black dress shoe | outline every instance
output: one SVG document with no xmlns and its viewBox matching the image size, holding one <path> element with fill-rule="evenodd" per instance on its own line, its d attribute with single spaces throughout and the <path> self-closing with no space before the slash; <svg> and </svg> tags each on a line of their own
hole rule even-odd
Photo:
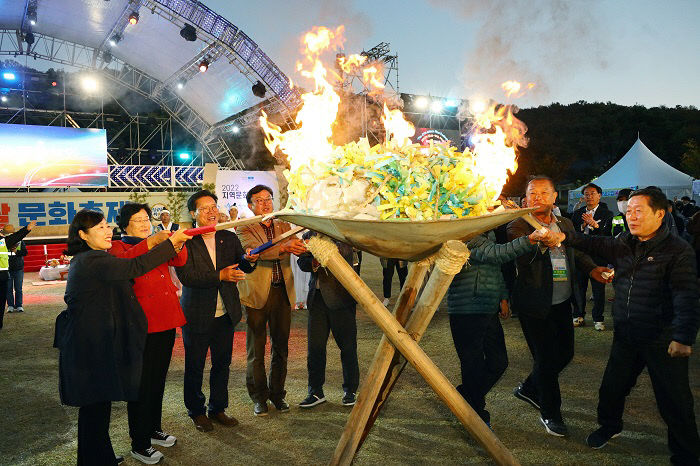
<svg viewBox="0 0 700 466">
<path fill-rule="evenodd" d="M 269 408 L 267 403 L 266 401 L 264 402 L 256 402 L 254 405 L 254 415 L 257 416 L 264 416 L 268 415 Z"/>
<path fill-rule="evenodd" d="M 284 412 L 289 411 L 290 407 L 289 405 L 284 398 L 283 399 L 276 401 L 272 401 L 273 404 L 275 408 L 279 411 Z"/>
</svg>

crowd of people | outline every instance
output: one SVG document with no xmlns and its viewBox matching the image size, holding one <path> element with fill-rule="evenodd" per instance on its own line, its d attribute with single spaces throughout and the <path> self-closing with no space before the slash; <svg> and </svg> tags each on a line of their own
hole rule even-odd
<svg viewBox="0 0 700 466">
<path fill-rule="evenodd" d="M 157 447 L 171 447 L 178 441 L 161 423 L 164 390 L 177 330 L 181 326 L 185 354 L 184 405 L 196 429 L 203 432 L 239 424 L 226 410 L 235 326 L 245 317 L 247 362 L 246 385 L 255 417 L 267 415 L 271 407 L 282 414 L 290 409 L 285 388 L 292 308 L 302 300 L 296 294 L 292 263 L 308 275 L 307 369 L 309 391 L 298 407 L 308 409 L 325 402 L 326 345 L 331 334 L 339 348 L 343 376 L 341 405 L 354 406 L 360 378 L 357 351 L 356 302 L 349 293 L 306 249 L 305 243 L 314 233 L 290 237 L 255 255 L 253 250 L 290 230 L 290 224 L 274 218 L 228 230 L 190 236 L 163 211 L 155 230 L 149 205 L 129 202 L 120 209 L 118 241 L 100 211 L 78 211 L 70 226 L 66 254 L 73 256 L 65 294 L 66 310 L 57 317 L 54 345 L 59 349 L 59 391 L 62 404 L 79 407 L 77 463 L 81 465 L 118 464 L 124 459 L 115 455 L 109 436 L 111 401 L 127 401 L 131 456 L 146 464 L 156 464 L 165 457 Z M 516 314 L 533 360 L 532 370 L 513 391 L 514 396 L 539 411 L 544 432 L 556 436 L 567 436 L 559 384 L 560 373 L 574 358 L 574 329 L 585 324 L 587 288 L 591 283 L 593 326 L 604 332 L 605 284 L 613 282 L 613 344 L 599 391 L 598 428 L 585 440 L 591 448 L 601 448 L 622 432 L 625 400 L 643 369 L 647 367 L 659 410 L 668 428 L 668 443 L 673 464 L 698 464 L 700 446 L 688 376 L 688 362 L 700 320 L 696 253 L 686 240 L 700 234 L 700 215 L 688 198 L 669 202 L 658 187 L 619 191 L 616 216 L 601 200 L 602 189 L 591 183 L 582 190 L 584 205 L 565 216 L 555 214 L 557 192 L 551 179 L 541 176 L 529 180 L 523 204 L 533 208 L 538 230 L 521 218 L 469 240 L 470 261 L 454 278 L 446 296 L 450 328 L 460 365 L 461 382 L 456 389 L 488 426 L 492 424 L 485 397 L 508 368 L 508 355 L 501 320 Z M 215 226 L 222 221 L 215 194 L 203 189 L 191 196 L 186 204 L 195 226 Z M 3 288 L 11 283 L 10 261 L 33 224 L 0 238 L 0 300 L 10 296 Z M 273 212 L 273 191 L 260 184 L 246 194 L 249 210 L 262 217 Z M 390 296 L 394 269 L 405 279 L 406 263 L 389 258 L 383 260 L 385 306 Z M 359 273 L 362 254 L 347 244 L 336 242 L 342 256 Z M 202 391 L 206 354 L 211 353 L 208 398 Z M 270 371 L 264 366 L 268 328 L 270 340 Z M 15 291 L 13 309 L 22 301 Z"/>
</svg>

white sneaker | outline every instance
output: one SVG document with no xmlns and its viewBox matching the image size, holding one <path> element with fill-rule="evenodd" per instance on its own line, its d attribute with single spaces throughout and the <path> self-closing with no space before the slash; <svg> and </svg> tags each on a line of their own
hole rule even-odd
<svg viewBox="0 0 700 466">
<path fill-rule="evenodd" d="M 137 451 L 132 450 L 131 455 L 136 459 L 140 461 L 145 464 L 156 464 L 160 462 L 164 457 L 164 455 L 153 447 L 150 447 L 145 450 Z"/>
<path fill-rule="evenodd" d="M 573 318 L 573 326 L 575 327 L 579 327 L 584 325 L 585 323 L 584 318 L 580 317 L 575 317 L 577 318 Z"/>
<path fill-rule="evenodd" d="M 151 444 L 153 444 L 165 447 L 170 447 L 176 444 L 177 438 L 174 436 L 161 431 L 154 431 L 151 436 Z"/>
<path fill-rule="evenodd" d="M 15 312 L 24 312 L 24 310 L 22 306 L 18 306 L 20 307 L 15 308 Z"/>
<path fill-rule="evenodd" d="M 605 330 L 605 326 L 603 322 L 595 322 L 594 325 L 595 330 L 598 331 L 603 331 Z"/>
<path fill-rule="evenodd" d="M 385 307 L 388 306 L 390 301 L 389 298 L 384 298 L 382 302 L 382 303 Z"/>
<path fill-rule="evenodd" d="M 10 306 L 7 306 L 6 311 L 8 313 L 13 313 L 15 311 L 14 307 Z"/>
</svg>

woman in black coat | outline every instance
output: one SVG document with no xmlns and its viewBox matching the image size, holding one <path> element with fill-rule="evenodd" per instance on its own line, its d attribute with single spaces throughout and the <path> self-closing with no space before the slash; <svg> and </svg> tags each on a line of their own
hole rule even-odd
<svg viewBox="0 0 700 466">
<path fill-rule="evenodd" d="M 63 404 L 80 407 L 78 423 L 78 465 L 114 465 L 120 462 L 114 455 L 108 431 L 112 401 L 135 400 L 138 396 L 144 344 L 147 332 L 147 320 L 134 294 L 130 280 L 143 274 L 174 257 L 189 237 L 182 232 L 178 232 L 143 255 L 132 259 L 115 258 L 106 252 L 111 246 L 112 231 L 100 211 L 82 210 L 76 214 L 70 226 L 66 254 L 74 256 L 71 263 L 64 299 L 68 308 L 57 317 L 55 344 L 60 349 L 59 368 L 59 393 Z"/>
</svg>

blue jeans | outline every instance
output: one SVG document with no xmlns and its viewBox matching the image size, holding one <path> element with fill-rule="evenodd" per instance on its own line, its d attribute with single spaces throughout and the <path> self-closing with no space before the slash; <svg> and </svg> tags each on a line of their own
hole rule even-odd
<svg viewBox="0 0 700 466">
<path fill-rule="evenodd" d="M 9 271 L 10 278 L 7 287 L 7 306 L 12 306 L 13 308 L 22 307 L 23 297 L 22 291 L 24 271 L 22 270 L 18 270 L 14 271 Z"/>
</svg>

